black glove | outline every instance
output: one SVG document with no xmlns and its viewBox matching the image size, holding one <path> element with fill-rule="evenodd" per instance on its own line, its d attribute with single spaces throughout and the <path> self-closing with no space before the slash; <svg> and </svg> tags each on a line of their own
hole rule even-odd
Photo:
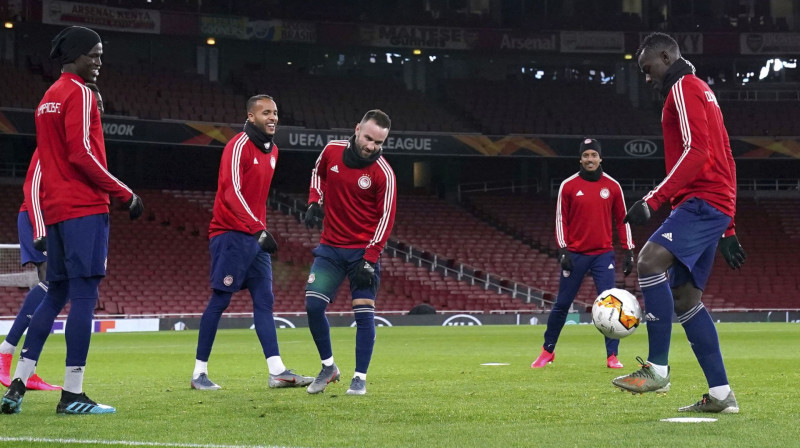
<svg viewBox="0 0 800 448">
<path fill-rule="evenodd" d="M 41 252 L 45 252 L 46 250 L 46 236 L 43 236 L 38 238 L 34 239 L 33 244 L 34 248 L 39 251 Z"/>
<path fill-rule="evenodd" d="M 634 257 L 633 250 L 627 250 L 625 254 L 623 265 L 623 272 L 624 276 L 628 276 L 632 272 L 634 265 Z"/>
<path fill-rule="evenodd" d="M 140 197 L 134 193 L 129 200 L 125 204 L 129 211 L 129 215 L 131 220 L 135 220 L 141 216 L 143 212 L 143 205 L 142 201 Z"/>
<path fill-rule="evenodd" d="M 567 271 L 571 271 L 573 268 L 573 263 L 569 254 L 568 250 L 565 248 L 559 248 L 558 255 L 558 259 L 561 265 L 562 270 Z"/>
<path fill-rule="evenodd" d="M 353 280 L 357 288 L 364 288 L 372 285 L 375 277 L 375 263 L 362 259 L 357 266 L 354 273 Z"/>
<path fill-rule="evenodd" d="M 623 221 L 624 223 L 628 223 L 636 225 L 641 225 L 646 223 L 650 219 L 653 212 L 655 211 L 645 201 L 640 199 L 633 204 L 628 211 Z"/>
<path fill-rule="evenodd" d="M 720 239 L 719 246 L 725 260 L 732 269 L 737 269 L 742 266 L 746 258 L 746 254 L 743 248 L 740 244 L 736 235 L 733 235 L 728 237 L 724 237 Z"/>
<path fill-rule="evenodd" d="M 306 227 L 310 229 L 316 227 L 322 230 L 322 225 L 324 216 L 324 212 L 321 206 L 317 202 L 313 202 L 309 204 L 305 213 L 305 223 Z"/>
<path fill-rule="evenodd" d="M 274 254 L 278 250 L 278 246 L 276 241 L 269 231 L 264 230 L 260 230 L 252 235 L 257 239 L 258 244 L 261 248 L 263 250 L 269 254 Z"/>
</svg>

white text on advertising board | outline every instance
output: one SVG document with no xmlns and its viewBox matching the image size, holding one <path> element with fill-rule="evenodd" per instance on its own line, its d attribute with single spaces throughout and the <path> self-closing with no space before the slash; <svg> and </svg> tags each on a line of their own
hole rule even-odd
<svg viewBox="0 0 800 448">
<path fill-rule="evenodd" d="M 412 137 L 389 137 L 384 145 L 385 149 L 393 150 L 422 151 L 431 151 L 432 138 Z"/>
<path fill-rule="evenodd" d="M 293 147 L 324 147 L 329 142 L 335 140 L 346 140 L 350 138 L 350 135 L 336 135 L 332 134 L 328 135 L 312 133 L 293 133 L 295 132 L 289 134 L 289 145 Z"/>
<path fill-rule="evenodd" d="M 345 140 L 349 139 L 351 135 L 344 135 L 309 133 L 303 133 L 293 132 L 289 134 L 289 143 L 290 147 L 301 147 L 305 148 L 312 147 L 323 147 L 329 142 L 335 140 Z M 428 151 L 432 151 L 432 138 L 426 137 L 388 137 L 382 148 L 387 150 Z"/>
<path fill-rule="evenodd" d="M 502 40 L 500 46 L 501 49 L 521 50 L 527 50 L 531 51 L 538 50 L 543 50 L 554 51 L 556 48 L 554 36 L 546 37 L 513 37 L 507 33 L 503 33 Z"/>
<path fill-rule="evenodd" d="M 378 39 L 387 39 L 391 45 L 410 46 L 435 47 L 445 48 L 449 47 L 448 42 L 459 43 L 464 41 L 463 30 L 457 28 L 413 27 L 396 27 L 378 26 Z"/>
<path fill-rule="evenodd" d="M 103 123 L 103 131 L 104 135 L 115 136 L 133 136 L 135 125 L 129 124 Z"/>
</svg>

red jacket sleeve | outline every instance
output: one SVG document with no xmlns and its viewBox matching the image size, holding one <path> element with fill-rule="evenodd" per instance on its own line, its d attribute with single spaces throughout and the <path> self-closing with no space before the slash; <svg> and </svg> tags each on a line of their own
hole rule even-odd
<svg viewBox="0 0 800 448">
<path fill-rule="evenodd" d="M 559 248 L 567 248 L 568 244 L 567 236 L 568 234 L 568 228 L 567 223 L 564 217 L 568 216 L 569 204 L 569 196 L 565 194 L 564 190 L 568 179 L 561 183 L 558 194 L 555 226 L 556 238 L 557 244 Z"/>
<path fill-rule="evenodd" d="M 709 158 L 708 120 L 705 108 L 706 99 L 703 91 L 682 79 L 675 84 L 671 90 L 672 101 L 681 125 L 680 129 L 683 142 L 683 152 L 664 180 L 653 190 L 643 198 L 656 211 L 663 203 L 668 202 L 680 190 L 693 181 Z"/>
<path fill-rule="evenodd" d="M 314 168 L 311 173 L 310 188 L 309 193 L 308 204 L 316 202 L 322 205 L 324 200 L 324 195 L 327 170 L 326 146 L 318 157 Z"/>
<path fill-rule="evenodd" d="M 252 234 L 262 230 L 266 230 L 266 225 L 255 216 L 242 193 L 242 185 L 241 181 L 244 170 L 242 153 L 246 151 L 246 147 L 248 140 L 245 138 L 231 140 L 224 149 L 221 161 L 220 175 L 222 182 L 223 193 L 222 198 L 226 206 L 247 229 Z M 251 160 L 251 156 L 243 159 L 247 161 Z"/>
<path fill-rule="evenodd" d="M 41 180 L 42 176 L 38 150 L 38 147 L 32 157 L 28 170 L 30 175 L 32 170 L 31 181 L 29 185 L 26 182 L 26 188 L 24 188 L 24 201 L 33 230 L 33 240 L 46 236 L 46 228 L 43 219 L 40 200 Z"/>
<path fill-rule="evenodd" d="M 81 84 L 78 89 L 73 90 L 66 102 L 64 113 L 64 120 L 68 158 L 69 162 L 85 175 L 96 187 L 110 195 L 126 201 L 130 199 L 133 193 L 125 184 L 109 173 L 105 165 L 97 157 L 95 145 L 98 145 L 92 134 L 92 127 L 101 128 L 99 114 L 94 96 L 91 90 Z"/>
<path fill-rule="evenodd" d="M 376 209 L 382 211 L 381 215 L 372 238 L 365 249 L 364 259 L 373 262 L 377 261 L 391 233 L 395 219 L 396 205 L 396 187 L 395 176 L 392 169 L 382 156 L 375 163 L 380 167 L 384 175 L 377 188 L 376 201 Z"/>
<path fill-rule="evenodd" d="M 724 140 L 725 145 L 726 157 L 729 169 L 731 174 L 731 178 L 733 181 L 733 189 L 734 195 L 736 195 L 738 186 L 737 181 L 736 167 L 735 162 L 733 157 L 729 139 L 726 134 Z M 731 236 L 736 234 L 735 229 L 735 215 L 731 219 L 730 223 L 723 235 L 725 237 Z M 736 197 L 734 197 L 734 205 L 736 202 Z"/>
<path fill-rule="evenodd" d="M 619 239 L 622 246 L 626 250 L 631 250 L 635 248 L 629 224 L 623 222 L 627 211 L 627 208 L 624 199 L 624 194 L 621 187 L 618 183 L 614 182 L 616 189 L 614 196 L 614 201 L 612 204 L 612 218 L 614 221 L 618 234 Z"/>
</svg>

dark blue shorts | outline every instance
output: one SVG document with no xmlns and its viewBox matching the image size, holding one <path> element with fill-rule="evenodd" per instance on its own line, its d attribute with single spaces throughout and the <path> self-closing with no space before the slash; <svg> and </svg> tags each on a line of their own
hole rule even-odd
<svg viewBox="0 0 800 448">
<path fill-rule="evenodd" d="M 209 243 L 209 247 L 211 259 L 210 284 L 213 289 L 229 292 L 236 292 L 246 287 L 248 278 L 267 278 L 271 283 L 272 279 L 271 256 L 262 250 L 253 236 L 240 232 L 230 231 L 212 237 Z"/>
<path fill-rule="evenodd" d="M 669 270 L 670 286 L 675 288 L 691 281 L 697 289 L 704 289 L 710 275 L 718 242 L 729 225 L 731 218 L 701 199 L 697 198 L 692 198 L 683 203 L 673 210 L 670 215 L 648 240 L 667 248 L 678 260 Z"/>
<path fill-rule="evenodd" d="M 74 278 L 105 277 L 108 248 L 109 226 L 109 214 L 97 214 L 71 219 L 47 226 L 47 281 L 60 281 Z"/>
<path fill-rule="evenodd" d="M 340 248 L 321 244 L 312 251 L 315 258 L 307 281 L 306 292 L 330 303 L 334 302 L 339 287 L 347 276 L 350 281 L 351 299 L 368 299 L 375 300 L 380 282 L 380 262 L 376 263 L 375 272 L 376 280 L 369 288 L 356 288 L 353 279 L 355 269 L 365 253 L 365 249 L 354 249 Z"/>
<path fill-rule="evenodd" d="M 571 258 L 573 262 L 573 267 L 572 271 L 561 271 L 557 301 L 566 305 L 567 309 L 571 305 L 580 288 L 587 273 L 591 274 L 598 294 L 605 290 L 613 288 L 615 283 L 615 255 L 613 250 L 604 253 L 593 255 L 587 255 L 573 252 L 569 252 Z"/>
<path fill-rule="evenodd" d="M 47 261 L 46 254 L 35 249 L 33 245 L 33 230 L 27 210 L 24 212 L 20 212 L 18 216 L 18 233 L 20 248 L 20 253 L 21 265 L 25 265 L 29 263 L 39 264 Z"/>
</svg>

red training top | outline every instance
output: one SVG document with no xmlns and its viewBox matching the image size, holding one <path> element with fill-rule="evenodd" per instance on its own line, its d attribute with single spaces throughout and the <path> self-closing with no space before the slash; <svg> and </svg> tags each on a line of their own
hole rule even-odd
<svg viewBox="0 0 800 448">
<path fill-rule="evenodd" d="M 631 250 L 635 247 L 633 241 L 629 225 L 622 223 L 627 212 L 621 187 L 617 181 L 605 173 L 596 181 L 585 180 L 577 173 L 562 182 L 559 189 L 556 216 L 556 240 L 560 248 L 566 248 L 572 252 L 588 255 L 595 255 L 607 252 L 613 249 L 612 220 L 617 229 L 619 239 L 624 249 Z"/>
<path fill-rule="evenodd" d="M 32 226 L 34 240 L 38 238 L 46 236 L 46 230 L 41 210 L 41 200 L 44 196 L 44 191 L 41 187 L 41 169 L 38 149 L 36 149 L 33 155 L 29 165 L 23 187 L 24 201 L 20 208 L 20 212 L 28 212 L 28 217 Z"/>
<path fill-rule="evenodd" d="M 321 243 L 340 248 L 365 248 L 364 259 L 373 262 L 377 261 L 391 233 L 394 224 L 396 204 L 396 185 L 393 171 L 383 156 L 364 168 L 349 168 L 344 164 L 343 154 L 350 144 L 348 140 L 336 140 L 328 143 L 321 153 L 312 172 L 308 203 L 317 202 L 324 206 L 325 213 Z"/>
<path fill-rule="evenodd" d="M 673 209 L 693 196 L 704 200 L 728 216 L 734 217 L 736 206 L 736 169 L 727 132 L 725 128 L 721 111 L 713 92 L 706 83 L 694 75 L 686 74 L 671 87 L 662 111 L 662 121 L 667 177 L 643 198 L 654 210 L 669 200 Z M 733 219 L 725 235 L 734 235 Z"/>
<path fill-rule="evenodd" d="M 41 199 L 45 225 L 50 225 L 71 219 L 97 214 L 108 213 L 109 195 L 128 201 L 133 193 L 127 186 L 108 172 L 102 126 L 94 94 L 76 74 L 62 73 L 61 77 L 48 89 L 37 109 L 35 118 L 38 148 L 43 182 L 49 192 Z"/>
<path fill-rule="evenodd" d="M 266 204 L 270 187 L 278 157 L 278 147 L 273 144 L 271 152 L 265 153 L 257 148 L 243 131 L 229 141 L 223 151 L 219 170 L 218 187 L 213 209 L 213 215 L 209 228 L 209 238 L 228 231 L 235 231 L 251 234 L 266 229 Z"/>
</svg>

